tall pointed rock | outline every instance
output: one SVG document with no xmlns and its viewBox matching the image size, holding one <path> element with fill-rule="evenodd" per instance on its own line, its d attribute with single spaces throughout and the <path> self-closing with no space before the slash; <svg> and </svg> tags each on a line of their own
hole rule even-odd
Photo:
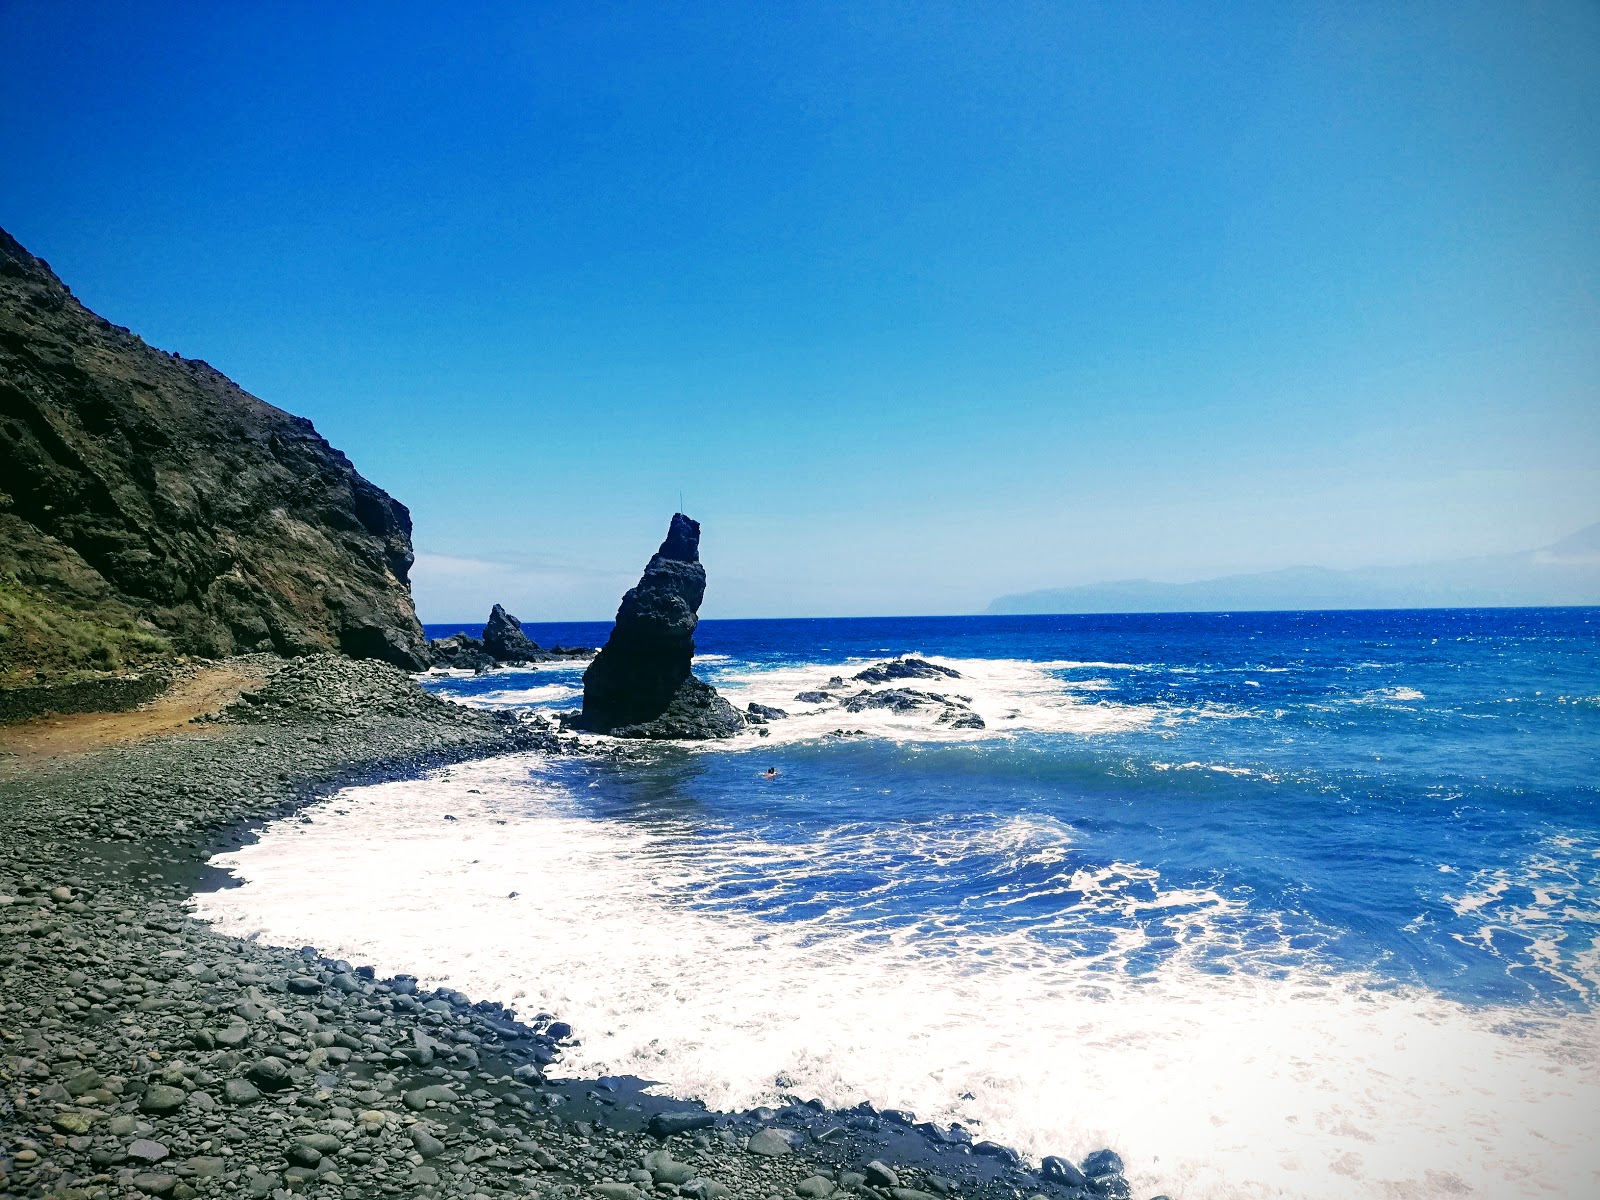
<svg viewBox="0 0 1600 1200">
<path fill-rule="evenodd" d="M 666 538 L 650 561 L 637 585 L 625 594 L 606 645 L 586 671 L 580 728 L 627 737 L 656 738 L 705 738 L 730 736 L 744 724 L 741 717 L 715 690 L 690 673 L 698 611 L 705 592 L 706 574 L 698 553 L 700 524 L 680 513 L 674 515 Z"/>
</svg>

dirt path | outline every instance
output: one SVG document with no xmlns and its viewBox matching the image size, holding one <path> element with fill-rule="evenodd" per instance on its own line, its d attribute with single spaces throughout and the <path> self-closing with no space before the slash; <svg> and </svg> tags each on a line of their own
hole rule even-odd
<svg viewBox="0 0 1600 1200">
<path fill-rule="evenodd" d="M 159 734 L 186 732 L 205 737 L 217 727 L 189 724 L 193 717 L 218 710 L 238 696 L 243 689 L 260 681 L 260 675 L 246 666 L 231 663 L 203 669 L 175 683 L 167 692 L 139 708 L 122 712 L 52 715 L 16 724 L 0 726 L 0 776 L 18 774 L 53 760 L 68 759 L 114 745 L 123 744 Z"/>
</svg>

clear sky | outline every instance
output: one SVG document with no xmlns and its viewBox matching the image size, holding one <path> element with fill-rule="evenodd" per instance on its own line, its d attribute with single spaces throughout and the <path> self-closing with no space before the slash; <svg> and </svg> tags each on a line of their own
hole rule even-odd
<svg viewBox="0 0 1600 1200">
<path fill-rule="evenodd" d="M 703 522 L 711 616 L 962 612 L 1005 592 L 1131 576 L 1175 580 L 1298 564 L 1360 566 L 1532 548 L 1600 519 L 1600 4 L 1575 3 L 881 4 L 127 5 L 0 2 L 0 224 L 52 264 L 88 305 L 161 347 L 208 360 L 265 400 L 304 415 L 415 514 L 418 604 L 425 620 L 477 619 L 497 599 L 528 620 L 608 617 L 680 505 Z"/>
</svg>

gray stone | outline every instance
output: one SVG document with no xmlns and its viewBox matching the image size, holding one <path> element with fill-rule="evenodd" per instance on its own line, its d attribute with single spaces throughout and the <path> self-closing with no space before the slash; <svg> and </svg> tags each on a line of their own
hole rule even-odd
<svg viewBox="0 0 1600 1200">
<path fill-rule="evenodd" d="M 879 1187 L 895 1187 L 899 1185 L 899 1179 L 897 1173 L 889 1166 L 878 1160 L 872 1160 L 861 1169 L 866 1182 Z"/>
<path fill-rule="evenodd" d="M 795 1190 L 800 1196 L 805 1197 L 809 1200 L 818 1200 L 831 1195 L 837 1186 L 832 1180 L 820 1175 L 814 1175 L 803 1180 L 796 1186 Z"/>
<path fill-rule="evenodd" d="M 143 1162 L 154 1163 L 168 1157 L 169 1151 L 164 1144 L 148 1139 L 141 1138 L 134 1141 L 127 1148 L 128 1156 Z"/>
<path fill-rule="evenodd" d="M 410 1137 L 413 1145 L 418 1154 L 425 1158 L 432 1158 L 444 1153 L 446 1148 L 444 1143 L 418 1125 L 411 1128 Z"/>
<path fill-rule="evenodd" d="M 403 1101 L 407 1107 L 419 1112 L 427 1108 L 430 1102 L 436 1105 L 453 1103 L 457 1098 L 456 1094 L 450 1086 L 436 1083 L 404 1093 Z"/>
<path fill-rule="evenodd" d="M 247 1079 L 228 1079 L 223 1086 L 224 1099 L 229 1103 L 235 1105 L 243 1105 L 250 1104 L 259 1099 L 261 1094 L 258 1088 Z"/>
<path fill-rule="evenodd" d="M 767 1128 L 759 1131 L 750 1137 L 747 1147 L 749 1153 L 763 1156 L 774 1157 L 791 1154 L 794 1148 L 788 1131 L 772 1128 Z"/>
<path fill-rule="evenodd" d="M 84 1068 L 67 1077 L 65 1084 L 67 1092 L 74 1097 L 81 1096 L 85 1093 L 101 1087 L 103 1080 L 99 1072 L 91 1068 Z"/>
<path fill-rule="evenodd" d="M 187 1093 L 181 1088 L 163 1084 L 156 1084 L 147 1089 L 140 1105 L 142 1111 L 162 1115 L 174 1112 L 181 1108 L 187 1100 Z"/>
<path fill-rule="evenodd" d="M 265 1091 L 279 1090 L 289 1085 L 291 1078 L 288 1065 L 275 1056 L 266 1056 L 250 1066 L 246 1073 L 251 1081 Z"/>
<path fill-rule="evenodd" d="M 321 1161 L 323 1156 L 317 1149 L 299 1140 L 284 1149 L 285 1157 L 295 1165 L 314 1169 Z"/>
</svg>

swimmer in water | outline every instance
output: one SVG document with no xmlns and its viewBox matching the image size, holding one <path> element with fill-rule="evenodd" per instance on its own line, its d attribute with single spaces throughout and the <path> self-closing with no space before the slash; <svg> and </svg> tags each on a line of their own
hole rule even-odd
<svg viewBox="0 0 1600 1200">
<path fill-rule="evenodd" d="M 762 777 L 766 779 L 775 779 L 778 775 L 778 770 L 774 767 L 769 767 L 766 771 L 762 773 Z"/>
</svg>

